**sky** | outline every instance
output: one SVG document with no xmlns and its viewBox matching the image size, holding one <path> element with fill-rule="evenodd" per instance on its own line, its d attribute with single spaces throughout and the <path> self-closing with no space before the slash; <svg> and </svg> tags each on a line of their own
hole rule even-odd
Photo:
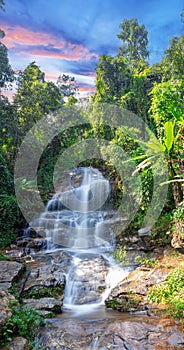
<svg viewBox="0 0 184 350">
<path fill-rule="evenodd" d="M 0 11 L 0 28 L 4 30 L 6 35 L 2 42 L 7 46 L 10 63 L 13 69 L 18 70 L 25 69 L 28 64 L 34 61 L 45 74 L 46 80 L 56 81 L 58 76 L 64 74 L 68 74 L 76 79 L 80 87 L 80 91 L 85 95 L 94 92 L 95 74 L 95 69 L 98 63 L 99 58 L 102 54 L 116 56 L 121 43 L 117 36 L 120 31 L 119 25 L 126 19 L 137 18 L 140 25 L 144 24 L 148 32 L 150 59 L 150 63 L 160 62 L 164 54 L 164 50 L 168 48 L 170 39 L 175 36 L 179 36 L 183 33 L 184 25 L 181 21 L 180 15 L 184 6 L 184 0 L 51 0 L 5 0 L 5 11 Z"/>
</svg>

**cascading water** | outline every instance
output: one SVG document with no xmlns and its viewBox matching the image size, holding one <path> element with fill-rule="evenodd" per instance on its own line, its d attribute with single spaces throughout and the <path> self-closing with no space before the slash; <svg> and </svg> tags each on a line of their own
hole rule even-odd
<svg viewBox="0 0 184 350">
<path fill-rule="evenodd" d="M 70 182 L 66 184 L 64 189 L 62 185 L 57 192 L 48 203 L 45 211 L 39 219 L 37 225 L 40 231 L 45 234 L 48 244 L 48 250 L 53 243 L 66 250 L 72 257 L 72 262 L 69 271 L 66 275 L 66 281 L 64 301 L 64 308 L 81 313 L 85 312 L 103 304 L 105 299 L 110 291 L 116 283 L 128 274 L 128 269 L 123 270 L 113 262 L 113 259 L 108 255 L 113 248 L 115 236 L 112 230 L 108 225 L 108 221 L 112 215 L 112 211 L 108 208 L 108 200 L 110 191 L 110 187 L 109 183 L 97 169 L 91 168 L 77 168 L 69 176 Z"/>
</svg>

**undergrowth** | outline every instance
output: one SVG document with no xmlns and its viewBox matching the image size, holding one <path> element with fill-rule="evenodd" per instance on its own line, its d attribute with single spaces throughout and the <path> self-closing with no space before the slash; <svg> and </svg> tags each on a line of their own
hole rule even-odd
<svg viewBox="0 0 184 350">
<path fill-rule="evenodd" d="M 171 272 L 167 278 L 167 280 L 163 283 L 153 287 L 151 287 L 148 293 L 148 300 L 154 303 L 162 303 L 166 305 L 168 309 L 170 315 L 174 317 L 175 318 L 179 318 L 183 325 L 184 325 L 184 264 L 181 265 L 181 266 L 175 269 Z"/>
<path fill-rule="evenodd" d="M 0 346 L 8 345 L 6 344 L 11 341 L 12 341 L 15 336 L 21 336 L 28 340 L 29 342 L 30 349 L 33 349 L 34 343 L 35 333 L 38 328 L 39 327 L 44 324 L 44 320 L 42 316 L 41 316 L 34 310 L 30 308 L 26 308 L 14 306 L 12 309 L 12 316 L 6 319 L 6 322 L 1 331 Z"/>
</svg>

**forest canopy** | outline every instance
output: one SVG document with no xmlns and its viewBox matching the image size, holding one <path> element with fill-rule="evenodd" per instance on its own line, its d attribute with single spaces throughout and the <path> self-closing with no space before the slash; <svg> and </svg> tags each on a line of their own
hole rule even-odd
<svg viewBox="0 0 184 350">
<path fill-rule="evenodd" d="M 40 191 L 45 204 L 53 188 L 52 180 L 54 167 L 59 154 L 75 143 L 90 138 L 108 140 L 112 146 L 116 144 L 120 149 L 125 150 L 136 165 L 136 171 L 140 174 L 142 185 L 141 193 L 137 189 L 136 198 L 142 196 L 141 204 L 128 229 L 131 232 L 140 228 L 150 204 L 153 194 L 153 175 L 150 160 L 155 150 L 150 142 L 141 147 L 137 142 L 135 130 L 128 134 L 126 128 L 122 126 L 111 128 L 103 123 L 103 119 L 97 124 L 93 115 L 98 105 L 106 103 L 131 112 L 140 118 L 148 127 L 162 151 L 167 162 L 168 172 L 168 182 L 162 186 L 168 185 L 167 199 L 161 215 L 154 227 L 152 233 L 154 238 L 161 242 L 168 239 L 172 239 L 174 233 L 181 242 L 184 238 L 182 229 L 184 222 L 183 214 L 184 174 L 183 162 L 184 158 L 184 120 L 183 116 L 184 76 L 184 36 L 171 38 L 170 45 L 166 51 L 162 60 L 154 64 L 149 64 L 148 33 L 144 25 L 139 25 L 137 18 L 125 19 L 120 25 L 120 33 L 116 35 L 120 41 L 120 47 L 115 56 L 102 55 L 99 59 L 96 69 L 96 90 L 88 103 L 78 98 L 78 87 L 74 78 L 65 74 L 59 76 L 56 83 L 46 80 L 45 75 L 36 62 L 30 62 L 24 70 L 15 73 L 9 62 L 7 46 L 0 42 L 0 151 L 0 172 L 1 176 L 0 209 L 1 218 L 0 225 L 0 246 L 4 247 L 16 239 L 16 234 L 25 227 L 26 223 L 18 207 L 14 189 L 14 168 L 17 152 L 27 132 L 46 115 L 59 111 L 67 106 L 79 108 L 83 107 L 89 116 L 90 121 L 68 129 L 56 136 L 43 153 L 38 172 L 38 179 Z M 112 195 L 114 207 L 118 207 L 128 182 L 126 175 L 122 180 L 113 164 L 112 154 L 105 163 L 100 160 L 86 159 L 82 164 L 95 166 L 102 170 L 112 179 L 117 179 Z M 3 89 L 10 87 L 13 82 L 17 87 L 11 101 L 3 95 Z M 165 236 L 172 222 L 174 228 L 170 232 L 170 236 Z M 154 171 L 158 173 L 161 171 L 157 161 Z M 0 39 L 5 36 L 3 28 L 0 32 Z M 3 9 L 4 2 L 0 0 L 0 8 Z M 158 227 L 162 227 L 161 231 Z"/>
</svg>

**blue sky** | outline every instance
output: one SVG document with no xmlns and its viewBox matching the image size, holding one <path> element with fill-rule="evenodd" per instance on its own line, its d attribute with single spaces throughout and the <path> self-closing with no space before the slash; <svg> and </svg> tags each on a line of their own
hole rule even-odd
<svg viewBox="0 0 184 350">
<path fill-rule="evenodd" d="M 7 36 L 2 41 L 8 48 L 10 63 L 14 69 L 24 69 L 30 62 L 35 61 L 46 74 L 46 79 L 56 80 L 59 75 L 65 73 L 75 76 L 76 80 L 80 83 L 81 89 L 87 92 L 93 90 L 95 75 L 95 68 L 98 62 L 99 56 L 103 54 L 110 55 L 116 55 L 118 49 L 121 44 L 116 35 L 120 32 L 119 25 L 124 19 L 137 18 L 140 24 L 144 24 L 149 34 L 149 41 L 150 61 L 151 63 L 160 61 L 163 56 L 165 50 L 169 45 L 169 40 L 174 36 L 180 36 L 183 32 L 183 25 L 181 21 L 180 15 L 184 6 L 184 0 L 80 0 L 54 0 L 50 1 L 42 0 L 5 0 L 5 12 L 0 11 L 0 28 L 4 30 Z"/>
</svg>

